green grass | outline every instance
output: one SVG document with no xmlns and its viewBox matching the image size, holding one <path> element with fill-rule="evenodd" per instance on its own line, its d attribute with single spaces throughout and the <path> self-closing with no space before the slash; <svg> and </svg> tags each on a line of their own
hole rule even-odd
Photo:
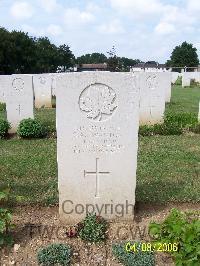
<svg viewBox="0 0 200 266">
<path fill-rule="evenodd" d="M 172 201 L 189 202 L 198 202 L 200 193 L 200 138 L 197 134 L 193 136 L 167 136 L 141 137 L 139 143 L 138 165 L 137 176 L 137 200 L 141 202 L 147 202 L 164 203 Z M 11 140 L 0 140 L 0 176 L 2 185 L 10 184 L 16 195 L 21 195 L 25 196 L 25 201 L 29 203 L 52 204 L 57 203 L 58 196 L 57 191 L 57 176 L 56 153 L 56 139 L 32 140 L 25 140 L 13 139 Z"/>
<path fill-rule="evenodd" d="M 184 113 L 186 112 L 198 114 L 199 105 L 200 97 L 200 87 L 197 87 L 183 88 L 180 86 L 173 86 L 172 93 L 172 98 L 170 103 L 168 105 L 167 103 L 166 113 L 170 112 L 177 113 Z"/>
<path fill-rule="evenodd" d="M 43 109 L 35 109 L 35 118 L 39 120 L 45 124 L 48 128 L 49 132 L 51 133 L 56 131 L 56 110 L 55 108 L 49 109 L 45 109 L 41 108 Z"/>
<path fill-rule="evenodd" d="M 189 202 L 191 201 L 196 202 L 200 202 L 200 139 L 199 135 L 187 136 L 189 135 L 183 135 L 179 136 L 164 136 L 140 137 L 138 159 L 137 182 L 137 201 L 144 202 L 166 203 L 172 201 Z"/>
<path fill-rule="evenodd" d="M 191 136 L 187 135 L 179 136 L 162 136 L 140 137 L 139 142 L 136 200 L 141 202 L 152 203 L 183 202 L 200 202 L 200 135 L 195 135 Z M 16 195 L 21 195 L 25 197 L 25 203 L 32 204 L 38 203 L 43 205 L 46 204 L 53 204 L 58 203 L 57 178 L 56 149 L 56 139 L 28 140 L 22 140 L 14 138 L 9 140 L 0 140 L 0 187 L 9 184 Z M 182 89 L 179 85 L 173 88 L 172 97 L 172 102 L 167 107 L 167 112 L 191 112 L 197 114 L 200 95 L 200 88 L 190 88 Z M 51 131 L 55 131 L 55 109 L 40 109 L 35 112 L 36 118 L 48 125 Z M 5 112 L 0 111 L 0 117 L 5 115 Z"/>
<path fill-rule="evenodd" d="M 5 186 L 9 184 L 12 189 L 15 195 L 25 196 L 25 203 L 36 203 L 49 204 L 56 203 L 58 198 L 57 187 L 57 174 L 56 151 L 56 139 L 27 140 L 17 139 L 12 139 L 10 140 L 0 140 L 0 185 Z"/>
</svg>

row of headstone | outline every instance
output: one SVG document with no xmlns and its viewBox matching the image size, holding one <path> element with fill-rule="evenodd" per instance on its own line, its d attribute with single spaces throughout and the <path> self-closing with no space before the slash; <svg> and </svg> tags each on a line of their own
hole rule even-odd
<svg viewBox="0 0 200 266">
<path fill-rule="evenodd" d="M 194 80 L 196 82 L 200 83 L 200 72 L 186 72 L 182 73 L 182 87 L 189 87 L 191 85 L 191 81 Z"/>
<path fill-rule="evenodd" d="M 33 94 L 34 94 L 36 108 L 47 107 L 51 107 L 52 89 L 54 87 L 54 96 L 56 93 L 56 78 L 59 76 L 68 76 L 68 74 L 44 74 L 40 75 L 22 75 L 0 76 L 0 91 L 3 91 L 2 102 L 6 102 L 7 116 L 8 121 L 12 124 L 12 133 L 16 132 L 17 127 L 20 121 L 25 118 L 33 118 L 33 105 L 34 107 Z M 165 109 L 165 102 L 170 101 L 171 91 L 170 73 L 137 73 L 138 86 L 140 94 L 139 107 L 140 116 L 139 117 L 141 125 L 149 124 L 162 123 Z M 102 71 L 102 75 L 106 74 Z"/>
<path fill-rule="evenodd" d="M 56 76 L 57 118 L 57 149 L 59 184 L 60 216 L 65 222 L 72 223 L 82 220 L 89 208 L 109 219 L 115 219 L 119 212 L 119 207 L 124 209 L 123 218 L 132 218 L 134 210 L 135 198 L 136 177 L 139 123 L 141 110 L 146 111 L 146 116 L 153 117 L 156 121 L 163 117 L 165 102 L 169 100 L 171 88 L 171 76 L 166 76 L 166 73 L 144 73 L 140 74 L 126 73 L 92 72 L 94 73 L 70 73 L 66 75 L 60 75 Z M 33 82 L 36 99 L 46 84 L 41 75 L 34 76 L 28 75 L 13 75 L 7 78 L 6 102 L 8 120 L 12 120 L 12 130 L 16 130 L 16 126 L 22 118 L 33 117 Z"/>
</svg>

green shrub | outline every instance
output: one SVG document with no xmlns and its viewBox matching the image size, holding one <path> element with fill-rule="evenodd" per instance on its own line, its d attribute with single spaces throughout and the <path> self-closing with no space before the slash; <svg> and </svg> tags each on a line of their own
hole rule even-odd
<svg viewBox="0 0 200 266">
<path fill-rule="evenodd" d="M 17 132 L 18 135 L 23 138 L 41 138 L 47 136 L 47 130 L 45 126 L 40 122 L 36 120 L 29 118 L 30 119 L 25 119 L 20 122 Z"/>
<path fill-rule="evenodd" d="M 92 243 L 96 243 L 102 241 L 106 239 L 107 225 L 107 223 L 102 217 L 91 214 L 88 214 L 86 218 L 79 224 L 79 227 L 78 234 L 81 239 Z"/>
<path fill-rule="evenodd" d="M 155 124 L 154 127 L 154 134 L 157 135 L 181 135 L 183 132 L 183 130 L 179 125 L 175 124 L 168 124 L 164 123 L 162 124 Z"/>
<path fill-rule="evenodd" d="M 146 126 L 141 126 L 139 130 L 139 135 L 144 136 L 161 135 L 181 135 L 183 131 L 183 130 L 179 125 L 175 124 L 168 124 L 162 123 L 164 124 L 156 124 L 151 126 L 145 125 Z"/>
<path fill-rule="evenodd" d="M 151 237 L 155 240 L 160 243 L 166 244 L 173 243 L 177 243 L 178 247 L 178 251 L 172 252 L 177 266 L 199 266 L 200 256 L 200 222 L 199 218 L 200 213 L 185 213 L 180 211 L 176 209 L 172 209 L 168 217 L 165 219 L 163 223 L 151 223 L 149 227 L 149 233 Z"/>
<path fill-rule="evenodd" d="M 144 136 L 150 136 L 154 135 L 154 126 L 148 125 L 143 125 L 139 127 L 139 135 Z"/>
<path fill-rule="evenodd" d="M 5 137 L 8 133 L 9 128 L 10 130 L 10 125 L 7 120 L 1 119 L 0 120 L 0 138 L 1 138 Z"/>
<path fill-rule="evenodd" d="M 13 244 L 13 239 L 9 231 L 15 227 L 13 223 L 12 222 L 12 215 L 10 211 L 7 208 L 3 207 L 8 202 L 10 194 L 10 190 L 9 188 L 5 188 L 7 189 L 0 190 L 0 246 L 11 245 Z"/>
<path fill-rule="evenodd" d="M 176 125 L 180 127 L 181 128 L 189 127 L 190 126 L 198 123 L 198 120 L 197 115 L 196 115 L 192 113 L 168 113 L 165 118 L 164 120 L 164 124 L 169 125 Z"/>
<path fill-rule="evenodd" d="M 182 77 L 179 76 L 174 85 L 178 85 L 176 86 L 182 85 Z"/>
<path fill-rule="evenodd" d="M 147 252 L 142 251 L 141 247 L 141 243 L 134 242 L 130 242 L 131 245 L 136 245 L 136 252 L 130 251 L 132 252 L 127 251 L 126 248 L 126 244 L 128 243 L 113 244 L 112 249 L 112 251 L 114 255 L 119 261 L 121 263 L 126 266 L 154 266 L 155 264 L 155 262 L 154 253 L 149 251 L 150 252 L 145 251 Z"/>
<path fill-rule="evenodd" d="M 198 87 L 200 85 L 199 82 L 195 81 L 195 79 L 191 79 L 190 86 L 193 87 Z"/>
<path fill-rule="evenodd" d="M 184 129 L 192 130 L 196 130 L 197 134 L 198 132 L 198 119 L 196 115 L 192 113 L 181 113 L 177 114 L 173 113 L 169 113 L 165 116 L 163 124 L 148 125 L 140 126 L 139 133 L 139 134 L 143 136 L 162 135 L 180 135 L 182 134 Z"/>
<path fill-rule="evenodd" d="M 71 254 L 72 252 L 70 246 L 62 244 L 51 244 L 49 246 L 38 251 L 37 257 L 38 261 L 38 264 L 43 266 L 62 265 L 66 266 L 70 265 L 71 258 Z"/>
<path fill-rule="evenodd" d="M 6 109 L 6 104 L 5 103 L 1 103 L 0 101 L 0 111 L 5 111 Z"/>
</svg>

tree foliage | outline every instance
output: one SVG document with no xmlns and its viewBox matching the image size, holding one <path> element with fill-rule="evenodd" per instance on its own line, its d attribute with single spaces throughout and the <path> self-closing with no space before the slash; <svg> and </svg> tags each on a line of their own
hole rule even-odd
<svg viewBox="0 0 200 266">
<path fill-rule="evenodd" d="M 74 65 L 74 56 L 70 49 L 70 47 L 65 44 L 58 47 L 50 42 L 50 40 L 46 37 L 42 37 L 38 38 L 30 37 L 28 34 L 21 31 L 14 31 L 10 32 L 3 28 L 0 28 L 0 74 L 8 74 L 19 73 L 23 74 L 34 73 L 42 73 L 55 72 L 58 66 L 62 66 L 66 69 Z"/>
<path fill-rule="evenodd" d="M 129 71 L 131 66 L 133 66 L 138 63 L 141 62 L 139 59 L 132 59 L 124 57 L 120 57 L 116 55 L 116 51 L 114 45 L 111 50 L 108 53 L 107 51 L 108 57 L 104 54 L 102 53 L 98 53 L 86 54 L 76 58 L 76 63 L 80 65 L 85 64 L 92 64 L 107 63 L 108 65 L 109 70 L 114 71 Z"/>
<path fill-rule="evenodd" d="M 106 63 L 107 61 L 107 57 L 102 53 L 94 53 L 90 54 L 86 54 L 81 56 L 77 58 L 76 62 L 80 65 L 85 64 L 91 64 Z"/>
<path fill-rule="evenodd" d="M 197 67 L 199 63 L 198 55 L 197 53 L 197 49 L 194 47 L 192 46 L 194 45 L 186 42 L 183 42 L 180 46 L 176 46 L 173 51 L 171 56 L 170 60 L 167 61 L 167 65 L 173 67 L 186 67 L 184 66 L 191 67 Z"/>
<path fill-rule="evenodd" d="M 84 64 L 92 64 L 107 63 L 109 71 L 129 71 L 130 67 L 141 61 L 137 59 L 136 60 L 124 57 L 120 57 L 116 55 L 116 51 L 114 45 L 108 53 L 107 51 L 108 56 L 102 53 L 94 52 L 96 53 L 86 54 L 81 56 L 76 59 L 68 45 L 64 44 L 57 46 L 50 41 L 47 37 L 40 37 L 38 38 L 29 36 L 28 34 L 21 31 L 9 31 L 5 29 L 0 27 L 0 74 L 14 74 L 16 73 L 21 74 L 44 73 L 56 72 L 57 68 L 62 69 L 61 71 L 65 71 L 70 68 L 77 64 L 81 65 Z"/>
</svg>

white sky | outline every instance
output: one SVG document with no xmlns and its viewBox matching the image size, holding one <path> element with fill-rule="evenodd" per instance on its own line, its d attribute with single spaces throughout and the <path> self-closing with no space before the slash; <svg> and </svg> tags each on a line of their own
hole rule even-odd
<svg viewBox="0 0 200 266">
<path fill-rule="evenodd" d="M 194 44 L 200 56 L 200 0 L 99 0 L 21 0 L 0 0 L 0 25 L 10 30 L 14 29 L 26 31 L 32 36 L 46 36 L 57 45 L 65 43 L 69 45 L 74 54 L 78 56 L 86 53 L 99 52 L 105 53 L 115 45 L 118 56 L 125 56 L 133 59 L 137 58 L 145 61 L 154 60 L 164 63 L 169 58 L 172 51 L 175 46 L 187 41 Z"/>
</svg>

